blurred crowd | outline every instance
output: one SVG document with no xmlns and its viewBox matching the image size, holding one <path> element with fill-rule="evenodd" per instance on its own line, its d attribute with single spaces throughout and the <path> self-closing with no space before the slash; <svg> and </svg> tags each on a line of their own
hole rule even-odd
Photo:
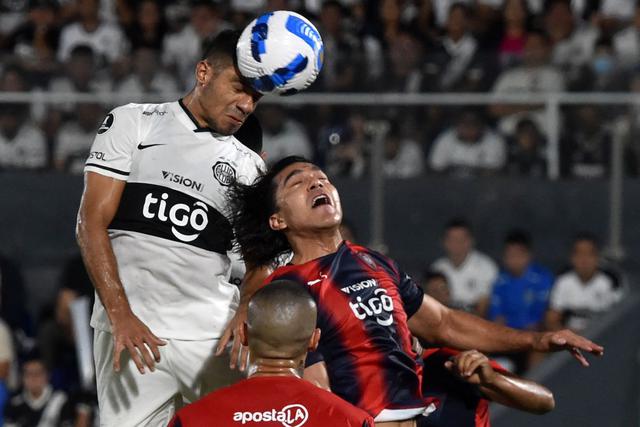
<svg viewBox="0 0 640 427">
<path fill-rule="evenodd" d="M 441 239 L 442 257 L 435 260 L 425 260 L 424 272 L 414 277 L 425 293 L 447 306 L 467 311 L 514 328 L 529 330 L 553 330 L 568 328 L 580 333 L 594 325 L 620 301 L 627 290 L 621 272 L 609 267 L 601 255 L 599 240 L 593 235 L 584 232 L 576 235 L 564 256 L 565 266 L 555 272 L 536 261 L 536 248 L 530 235 L 522 230 L 511 230 L 504 237 L 501 259 L 495 260 L 477 248 L 471 223 L 461 218 L 452 218 L 443 228 Z M 75 304 L 83 300 L 89 303 L 94 298 L 93 289 L 79 255 L 68 260 L 60 277 L 55 301 L 34 311 L 28 304 L 20 271 L 10 259 L 0 258 L 0 427 L 3 415 L 7 427 L 52 426 L 87 427 L 97 425 L 97 409 L 92 378 L 83 374 L 79 327 L 72 314 Z M 544 355 L 535 353 L 492 355 L 511 371 L 522 374 L 542 360 Z M 341 229 L 344 238 L 357 243 L 358 237 L 353 225 L 345 221 Z"/>
<path fill-rule="evenodd" d="M 186 0 L 0 0 L 0 92 L 46 91 L 94 94 L 97 100 L 104 93 L 123 94 L 143 102 L 159 97 L 167 100 L 192 88 L 194 67 L 204 42 L 226 28 L 241 29 L 261 11 L 282 9 L 297 10 L 314 21 L 322 34 L 326 51 L 323 71 L 310 90 L 317 92 L 485 93 L 526 95 L 553 92 L 640 92 L 640 6 L 631 0 L 250 0 L 190 1 Z M 544 177 L 548 170 L 547 136 L 550 124 L 540 104 L 496 104 L 461 108 L 438 106 L 384 108 L 379 106 L 341 108 L 334 106 L 289 108 L 263 105 L 257 110 L 264 128 L 264 148 L 270 162 L 292 152 L 312 157 L 335 175 L 358 177 L 369 172 L 372 140 L 384 138 L 384 174 L 401 179 L 435 172 L 463 177 L 491 174 Z M 80 174 L 96 130 L 110 107 L 95 102 L 54 104 L 0 104 L 0 169 L 51 169 Z M 606 178 L 611 170 L 611 145 L 619 140 L 624 148 L 624 168 L 627 175 L 638 176 L 640 147 L 635 136 L 640 128 L 640 106 L 573 105 L 561 107 L 558 122 L 560 129 L 559 168 L 562 177 L 585 179 Z"/>
</svg>

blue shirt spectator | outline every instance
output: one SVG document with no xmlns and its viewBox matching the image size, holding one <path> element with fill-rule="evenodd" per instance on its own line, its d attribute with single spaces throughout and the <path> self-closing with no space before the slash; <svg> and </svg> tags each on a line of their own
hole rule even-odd
<svg viewBox="0 0 640 427">
<path fill-rule="evenodd" d="M 494 286 L 488 315 L 489 319 L 501 322 L 512 328 L 525 329 L 536 329 L 542 322 L 548 306 L 550 293 L 554 279 L 553 275 L 545 268 L 533 262 L 531 250 L 531 240 L 527 234 L 519 231 L 515 231 L 508 234 L 506 239 L 503 259 L 504 267 L 500 273 Z"/>
</svg>

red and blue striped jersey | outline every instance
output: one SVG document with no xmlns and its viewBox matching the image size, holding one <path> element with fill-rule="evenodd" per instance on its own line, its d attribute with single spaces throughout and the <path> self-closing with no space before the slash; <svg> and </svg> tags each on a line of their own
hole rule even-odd
<svg viewBox="0 0 640 427">
<path fill-rule="evenodd" d="M 416 412 L 425 407 L 421 392 L 421 360 L 412 348 L 412 341 L 407 321 L 420 307 L 423 297 L 422 290 L 405 274 L 400 271 L 394 261 L 372 250 L 344 241 L 336 252 L 300 265 L 291 265 L 277 269 L 267 280 L 287 279 L 297 282 L 307 287 L 318 305 L 318 327 L 322 330 L 318 350 L 307 356 L 307 367 L 322 360 L 326 363 L 332 391 L 354 405 L 365 410 L 375 417 L 385 410 L 389 413 Z"/>
</svg>

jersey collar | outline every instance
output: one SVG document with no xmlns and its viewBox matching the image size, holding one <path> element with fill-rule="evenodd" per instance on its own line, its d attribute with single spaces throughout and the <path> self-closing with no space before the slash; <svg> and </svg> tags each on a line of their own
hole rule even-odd
<svg viewBox="0 0 640 427">
<path fill-rule="evenodd" d="M 187 128 L 191 130 L 195 133 L 202 134 L 210 134 L 216 138 L 221 140 L 228 139 L 231 135 L 223 135 L 218 133 L 213 129 L 209 127 L 204 127 L 200 126 L 195 118 L 189 109 L 188 109 L 181 98 L 178 101 L 179 108 L 176 108 L 176 116 Z"/>
</svg>

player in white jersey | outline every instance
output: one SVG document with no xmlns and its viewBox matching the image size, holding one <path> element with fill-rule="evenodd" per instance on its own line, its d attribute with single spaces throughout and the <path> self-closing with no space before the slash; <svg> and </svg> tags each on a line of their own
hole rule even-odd
<svg viewBox="0 0 640 427">
<path fill-rule="evenodd" d="M 228 366 L 213 357 L 214 351 L 239 302 L 238 287 L 230 283 L 231 262 L 227 255 L 234 235 L 226 215 L 226 191 L 236 181 L 251 183 L 263 166 L 261 157 L 233 136 L 254 109 L 260 95 L 243 82 L 235 65 L 235 49 L 239 33 L 223 32 L 209 46 L 195 70 L 196 84 L 193 90 L 179 101 L 160 104 L 130 104 L 116 108 L 109 114 L 99 129 L 85 167 L 85 187 L 78 216 L 77 238 L 86 265 L 98 295 L 91 320 L 94 330 L 94 349 L 101 424 L 110 426 L 167 425 L 174 412 L 174 402 L 179 395 L 188 403 L 228 379 Z"/>
</svg>

